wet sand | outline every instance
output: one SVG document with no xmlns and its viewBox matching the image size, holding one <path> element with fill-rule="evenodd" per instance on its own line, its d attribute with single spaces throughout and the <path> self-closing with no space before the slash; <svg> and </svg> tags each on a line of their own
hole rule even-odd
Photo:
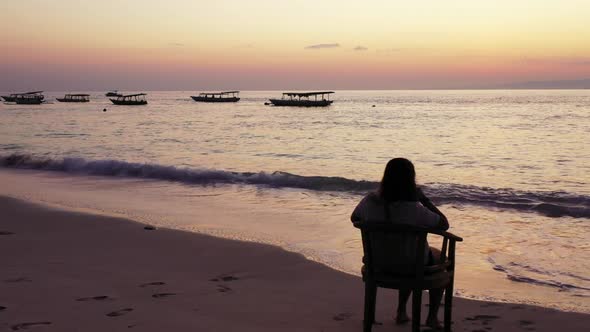
<svg viewBox="0 0 590 332">
<path fill-rule="evenodd" d="M 54 209 L 0 196 L 0 330 L 71 331 L 306 331 L 362 331 L 363 285 L 360 278 L 337 271 L 306 259 L 302 256 L 273 246 L 223 239 L 187 232 L 151 227 L 128 220 Z M 590 323 L 590 315 L 516 304 L 502 304 L 456 298 L 454 309 L 454 331 L 554 331 L 560 329 L 570 331 L 586 331 Z M 384 325 L 375 325 L 374 331 L 410 331 L 410 325 L 396 326 L 391 318 L 397 292 L 389 290 L 379 290 L 376 319 Z"/>
</svg>

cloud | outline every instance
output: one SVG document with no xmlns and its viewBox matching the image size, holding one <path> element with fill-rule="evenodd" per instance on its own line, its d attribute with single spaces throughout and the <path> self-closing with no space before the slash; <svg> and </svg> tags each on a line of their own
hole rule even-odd
<svg viewBox="0 0 590 332">
<path fill-rule="evenodd" d="M 355 51 L 366 51 L 369 49 L 366 47 L 362 46 L 358 46 L 352 49 Z"/>
<path fill-rule="evenodd" d="M 340 47 L 340 44 L 336 43 L 325 43 L 321 44 L 318 44 L 306 46 L 304 49 L 309 50 L 327 49 L 338 48 Z"/>
<path fill-rule="evenodd" d="M 168 46 L 177 47 L 184 47 L 185 45 L 186 44 L 175 42 L 172 42 L 168 43 Z"/>
</svg>

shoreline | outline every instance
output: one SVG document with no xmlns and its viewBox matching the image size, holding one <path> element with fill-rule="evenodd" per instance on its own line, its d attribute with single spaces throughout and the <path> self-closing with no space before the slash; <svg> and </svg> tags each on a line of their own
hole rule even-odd
<svg viewBox="0 0 590 332">
<path fill-rule="evenodd" d="M 68 175 L 47 171 L 0 169 L 0 181 L 3 185 L 0 194 L 50 208 L 132 220 L 161 227 L 224 238 L 272 245 L 290 252 L 302 254 L 307 259 L 358 277 L 362 252 L 358 231 L 349 225 L 349 209 L 356 201 L 334 201 L 336 208 L 326 206 L 325 197 L 305 197 L 305 202 L 301 204 L 302 195 L 290 195 L 284 191 L 256 191 L 255 195 L 248 194 L 251 188 L 195 187 L 166 182 L 96 176 Z M 489 260 L 492 255 L 481 252 L 482 248 L 472 245 L 482 238 L 479 233 L 488 234 L 495 218 L 511 218 L 510 214 L 499 215 L 480 210 L 466 212 L 452 207 L 446 210 L 455 222 L 454 229 L 467 238 L 459 251 L 455 295 L 474 300 L 524 304 L 570 312 L 589 314 L 587 296 L 568 291 L 561 292 L 551 287 L 543 287 L 531 282 L 510 281 L 510 274 L 518 276 L 519 271 L 496 271 L 495 266 L 506 266 L 506 261 Z M 502 239 L 509 239 L 512 234 L 496 232 L 495 238 L 501 241 L 482 250 L 495 250 L 507 244 Z M 518 230 L 507 225 L 507 229 Z"/>
<path fill-rule="evenodd" d="M 218 238 L 212 236 L 162 228 L 147 231 L 143 224 L 130 220 L 50 208 L 0 195 L 0 259 L 4 268 L 0 272 L 0 307 L 0 327 L 9 329 L 28 322 L 40 331 L 93 331 L 137 329 L 143 331 L 183 330 L 190 329 L 229 331 L 360 331 L 362 326 L 363 286 L 360 278 L 306 259 L 301 255 L 269 245 Z M 492 330 L 513 331 L 551 331 L 567 325 L 569 331 L 585 331 L 590 322 L 590 315 L 519 304 L 499 303 L 471 300 L 456 297 L 453 313 L 454 331 Z M 375 326 L 374 331 L 405 331 L 410 327 L 394 325 L 391 315 L 395 303 L 396 291 L 379 290 L 376 319 L 384 324 Z"/>
</svg>

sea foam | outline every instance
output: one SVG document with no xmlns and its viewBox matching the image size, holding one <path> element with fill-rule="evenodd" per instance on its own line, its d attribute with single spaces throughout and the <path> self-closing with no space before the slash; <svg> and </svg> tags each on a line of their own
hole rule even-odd
<svg viewBox="0 0 590 332">
<path fill-rule="evenodd" d="M 28 169 L 65 172 L 75 174 L 120 177 L 127 177 L 171 181 L 195 185 L 211 185 L 236 184 L 278 188 L 295 188 L 316 191 L 340 192 L 360 195 L 376 189 L 379 182 L 324 176 L 304 176 L 280 171 L 270 172 L 237 172 L 200 168 L 189 168 L 147 163 L 139 163 L 116 160 L 90 160 L 76 157 L 66 158 L 48 158 L 25 154 L 0 155 L 0 166 L 7 168 Z M 433 201 L 439 204 L 463 204 L 536 213 L 550 217 L 590 218 L 590 197 L 578 194 L 565 192 L 531 192 L 509 189 L 472 186 L 458 184 L 430 183 L 423 186 L 424 190 Z"/>
</svg>

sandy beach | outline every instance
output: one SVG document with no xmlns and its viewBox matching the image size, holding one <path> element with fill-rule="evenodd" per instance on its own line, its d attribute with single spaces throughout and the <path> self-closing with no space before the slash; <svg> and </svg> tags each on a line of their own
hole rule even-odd
<svg viewBox="0 0 590 332">
<path fill-rule="evenodd" d="M 363 287 L 361 279 L 307 260 L 302 256 L 272 246 L 222 239 L 204 235 L 160 228 L 152 230 L 144 224 L 122 219 L 53 209 L 2 196 L 0 200 L 0 260 L 2 264 L 0 275 L 0 330 L 71 331 L 120 331 L 132 329 L 142 331 L 361 331 Z M 566 327 L 568 331 L 586 331 L 590 321 L 590 315 L 516 304 L 501 304 L 456 298 L 454 314 L 454 331 L 552 331 Z M 376 331 L 407 331 L 410 326 L 396 326 L 392 320 L 395 292 L 381 289 L 378 300 Z"/>
</svg>

